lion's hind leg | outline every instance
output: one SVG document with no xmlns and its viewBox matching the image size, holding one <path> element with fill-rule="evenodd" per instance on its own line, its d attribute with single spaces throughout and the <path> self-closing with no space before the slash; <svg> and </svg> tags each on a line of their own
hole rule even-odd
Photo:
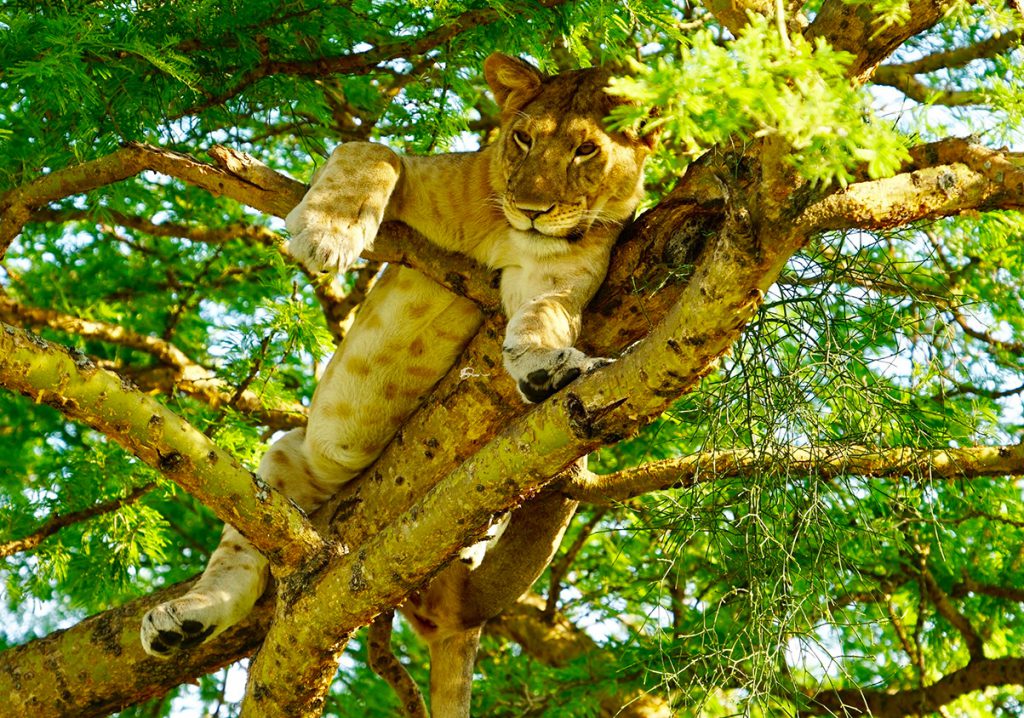
<svg viewBox="0 0 1024 718">
<path fill-rule="evenodd" d="M 231 525 L 225 525 L 220 543 L 213 553 L 201 577 L 185 595 L 159 605 L 146 614 L 141 625 L 141 641 L 146 652 L 156 657 L 168 657 L 179 651 L 187 650 L 220 633 L 246 616 L 264 590 L 267 582 L 267 560 Z M 312 476 L 304 445 L 305 429 L 297 429 L 286 434 L 269 448 L 261 462 L 259 474 L 269 484 L 286 495 L 306 510 L 312 510 L 330 496 L 330 491 Z"/>
</svg>

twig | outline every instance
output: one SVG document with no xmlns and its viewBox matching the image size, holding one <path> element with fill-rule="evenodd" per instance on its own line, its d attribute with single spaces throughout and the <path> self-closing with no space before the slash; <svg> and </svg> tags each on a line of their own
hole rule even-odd
<svg viewBox="0 0 1024 718">
<path fill-rule="evenodd" d="M 44 540 L 66 527 L 98 516 L 116 511 L 129 504 L 133 503 L 156 486 L 155 482 L 149 482 L 134 488 L 131 492 L 124 496 L 80 510 L 65 514 L 54 513 L 48 520 L 30 534 L 20 538 L 0 544 L 0 557 L 5 557 L 21 552 L 33 549 L 40 545 Z"/>
</svg>

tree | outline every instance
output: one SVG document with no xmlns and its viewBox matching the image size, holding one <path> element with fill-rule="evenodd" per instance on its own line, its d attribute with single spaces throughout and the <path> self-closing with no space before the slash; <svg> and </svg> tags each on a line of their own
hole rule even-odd
<svg viewBox="0 0 1024 718">
<path fill-rule="evenodd" d="M 1021 15 L 1016 4 L 903 0 L 679 4 L 655 0 L 419 3 L 190 2 L 18 4 L 0 9 L 0 322 L 0 499 L 6 611 L 0 674 L 1 715 L 173 715 L 180 707 L 166 691 L 198 679 L 190 700 L 227 715 L 223 667 L 263 647 L 251 666 L 246 714 L 311 715 L 393 715 L 398 700 L 367 668 L 366 644 L 389 641 L 388 623 L 354 633 L 441 567 L 494 511 L 523 502 L 580 498 L 583 507 L 545 579 L 489 628 L 476 693 L 478 715 L 1019 715 L 1024 689 L 1022 447 L 1024 155 L 1001 147 L 1022 140 Z M 445 257 L 401 226 L 387 226 L 365 266 L 334 282 L 304 275 L 282 249 L 281 218 L 303 193 L 302 179 L 336 141 L 373 138 L 416 153 L 484 142 L 496 124 L 478 69 L 492 49 L 531 56 L 547 70 L 605 61 L 625 68 L 616 90 L 639 103 L 611 121 L 634 124 L 653 106 L 663 148 L 650 167 L 650 203 L 620 241 L 607 282 L 588 312 L 582 349 L 619 360 L 529 410 L 500 371 L 500 314 L 492 312 L 462 359 L 364 478 L 314 517 L 305 517 L 248 473 L 274 432 L 301 424 L 317 370 L 385 261 L 410 265 L 493 310 L 492 280 L 461 257 Z M 201 568 L 219 530 L 216 518 L 234 522 L 271 557 L 279 585 L 246 623 L 179 663 L 146 658 L 137 643 L 138 618 Z M 422 684 L 422 651 L 399 622 L 404 661 Z M 565 475 L 562 469 L 589 451 L 596 475 Z"/>
</svg>

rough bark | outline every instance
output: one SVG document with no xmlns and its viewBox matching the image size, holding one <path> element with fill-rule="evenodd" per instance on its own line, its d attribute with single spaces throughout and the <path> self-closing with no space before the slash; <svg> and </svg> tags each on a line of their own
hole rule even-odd
<svg viewBox="0 0 1024 718">
<path fill-rule="evenodd" d="M 863 82 L 870 78 L 876 67 L 894 52 L 906 39 L 937 24 L 955 4 L 957 0 L 909 0 L 906 23 L 895 23 L 887 27 L 880 27 L 879 19 L 870 4 L 852 4 L 838 0 L 826 0 L 805 33 L 809 39 L 824 38 L 834 47 L 851 53 L 855 57 L 849 69 L 850 76 L 856 80 Z"/>
<path fill-rule="evenodd" d="M 783 149 L 766 141 L 742 157 L 710 156 L 692 166 L 676 191 L 634 225 L 619 248 L 608 280 L 586 321 L 585 349 L 612 356 L 643 335 L 647 338 L 611 366 L 574 384 L 524 417 L 500 368 L 501 319 L 493 316 L 423 411 L 417 413 L 363 481 L 333 503 L 329 514 L 340 535 L 339 549 L 319 572 L 297 574 L 285 583 L 271 637 L 253 670 L 248 713 L 300 715 L 315 711 L 318 690 L 261 701 L 261 689 L 272 684 L 274 671 L 325 673 L 346 633 L 417 586 L 475 534 L 493 512 L 517 503 L 541 488 L 557 471 L 591 448 L 627 436 L 697 381 L 731 344 L 788 257 L 810 235 L 851 212 L 849 203 L 810 196 L 783 167 Z M 0 249 L 45 203 L 150 169 L 163 171 L 281 216 L 302 196 L 298 182 L 271 189 L 259 182 L 240 184 L 234 174 L 151 148 L 131 146 L 109 159 L 52 175 L 0 197 Z M 912 21 L 878 31 L 866 6 L 827 1 L 807 33 L 855 53 L 854 76 L 862 80 L 903 40 L 939 20 L 949 3 L 911 2 Z M 954 188 L 960 201 L 942 204 L 939 192 L 898 217 L 900 223 L 992 205 L 984 184 L 996 185 L 996 177 L 956 159 L 909 170 L 923 172 L 945 165 L 954 178 L 951 186 L 941 173 L 928 175 L 930 187 Z M 463 292 L 474 272 L 463 264 L 453 280 L 446 273 L 437 279 Z M 108 672 L 131 664 L 127 654 L 100 657 Z M 57 709 L 65 714 L 87 715 L 70 695 Z M 1020 206 L 1020 185 L 997 183 Z M 488 280 L 473 285 L 478 296 L 494 296 Z M 688 281 L 679 280 L 680 267 L 696 267 Z M 873 222 L 896 221 L 880 211 Z M 32 643 L 19 656 L 31 661 Z M 658 291 L 633 291 L 637 287 L 659 287 Z M 1001 681 L 996 672 L 975 671 Z M 961 165 L 980 177 L 962 173 Z"/>
<path fill-rule="evenodd" d="M 0 673 L 0 716 L 7 718 L 42 718 L 103 716 L 164 693 L 181 683 L 218 669 L 252 653 L 259 644 L 271 616 L 273 601 L 271 596 L 264 597 L 250 616 L 212 642 L 175 661 L 166 661 L 147 656 L 142 649 L 139 637 L 140 620 L 150 608 L 187 590 L 188 583 L 172 585 L 144 597 L 86 619 L 72 627 L 3 652 Z"/>
</svg>

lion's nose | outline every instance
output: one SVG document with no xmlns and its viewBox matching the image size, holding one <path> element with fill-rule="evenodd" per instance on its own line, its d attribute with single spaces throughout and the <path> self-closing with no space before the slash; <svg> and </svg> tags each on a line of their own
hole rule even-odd
<svg viewBox="0 0 1024 718">
<path fill-rule="evenodd" d="M 539 207 L 536 205 L 517 205 L 517 209 L 524 215 L 532 221 L 536 219 L 536 218 L 549 212 L 554 208 L 554 203 L 545 207 Z"/>
</svg>

